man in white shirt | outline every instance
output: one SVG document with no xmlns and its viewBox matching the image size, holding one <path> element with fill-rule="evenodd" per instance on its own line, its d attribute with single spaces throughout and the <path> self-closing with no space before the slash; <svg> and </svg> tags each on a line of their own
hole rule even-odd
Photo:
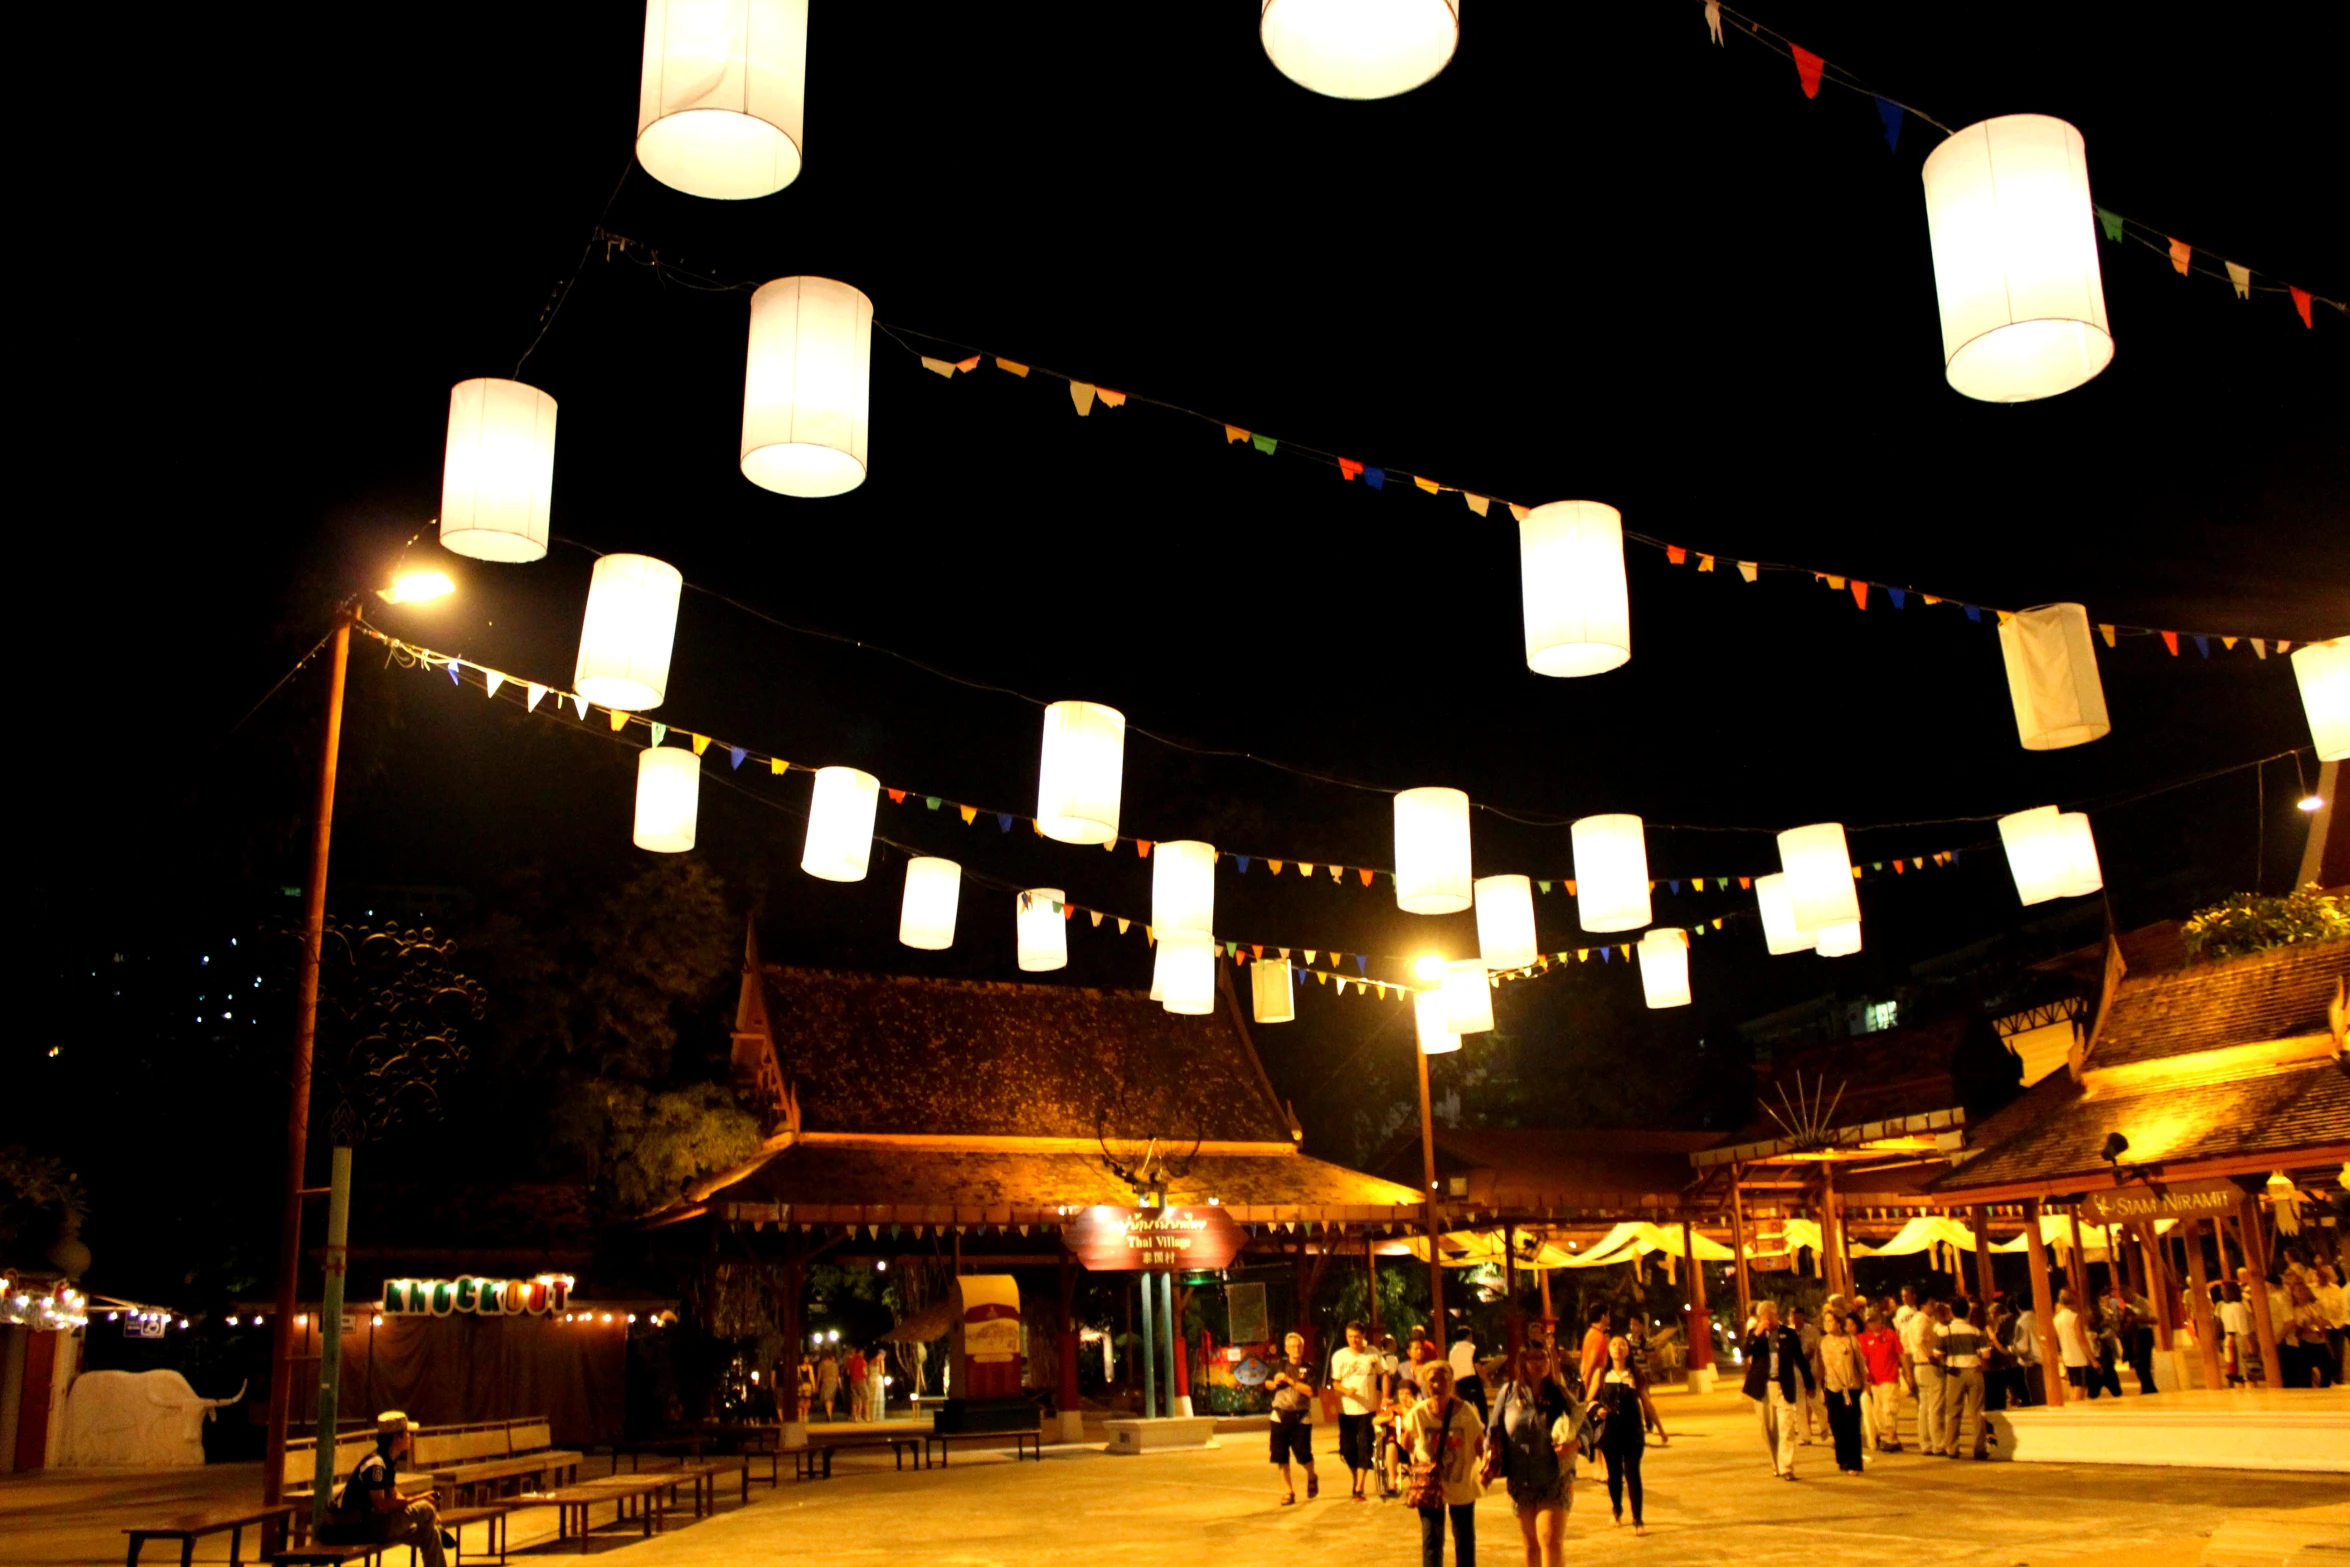
<svg viewBox="0 0 2350 1567">
<path fill-rule="evenodd" d="M 1340 1392 L 1339 1441 L 1341 1457 L 1350 1469 L 1353 1500 L 1363 1500 L 1366 1480 L 1373 1467 L 1372 1421 L 1381 1404 L 1381 1387 L 1387 1364 L 1382 1353 L 1369 1347 L 1361 1323 L 1349 1321 L 1345 1326 L 1345 1346 L 1333 1354 L 1327 1384 Z"/>
<path fill-rule="evenodd" d="M 1931 1344 L 1935 1321 L 1932 1311 L 1915 1305 L 1915 1291 L 1906 1287 L 1902 1294 L 1910 1313 L 1897 1328 L 1918 1402 L 1918 1436 L 1921 1450 L 1928 1453 L 1940 1452 L 1943 1446 L 1944 1378 L 1940 1367 L 1932 1361 Z"/>
<path fill-rule="evenodd" d="M 2086 1332 L 2071 1290 L 2059 1290 L 2054 1322 L 2060 1353 L 2068 1382 L 2075 1391 L 2075 1396 L 2094 1397 L 2098 1389 L 2089 1372 L 2095 1361 L 2091 1353 Z"/>
<path fill-rule="evenodd" d="M 1910 1325 L 1920 1314 L 1916 1289 L 1912 1286 L 1903 1286 L 1900 1292 L 1900 1303 L 1893 1314 L 1892 1325 L 1903 1344 L 1903 1377 L 1914 1397 L 1916 1390 L 1914 1375 L 1913 1333 Z"/>
</svg>

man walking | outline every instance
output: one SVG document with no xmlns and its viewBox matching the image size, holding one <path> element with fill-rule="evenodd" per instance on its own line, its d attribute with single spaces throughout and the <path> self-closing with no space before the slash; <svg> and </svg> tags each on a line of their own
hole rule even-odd
<svg viewBox="0 0 2350 1567">
<path fill-rule="evenodd" d="M 1899 1329 L 1918 1404 L 1918 1436 L 1921 1450 L 1932 1454 L 1943 1447 L 1941 1425 L 1944 1407 L 1944 1379 L 1942 1369 L 1933 1358 L 1938 1309 L 1935 1305 L 1920 1305 Z"/>
<path fill-rule="evenodd" d="M 1987 1459 L 1988 1426 L 1984 1418 L 1985 1393 L 1983 1355 L 1987 1342 L 1981 1325 L 1982 1308 L 1960 1301 L 1951 1309 L 1951 1320 L 1936 1324 L 1936 1349 L 1944 1385 L 1943 1445 L 1934 1451 L 1956 1459 L 1966 1421 L 1971 1418 L 1975 1425 L 1974 1458 Z"/>
<path fill-rule="evenodd" d="M 1825 1437 L 1829 1435 L 1823 1396 L 1824 1375 L 1820 1357 L 1821 1329 L 1810 1320 L 1803 1307 L 1793 1306 L 1789 1315 L 1790 1326 L 1801 1344 L 1813 1378 L 1799 1414 L 1799 1438 L 1801 1445 L 1811 1445 L 1815 1436 Z"/>
<path fill-rule="evenodd" d="M 1799 1337 L 1779 1322 L 1776 1302 L 1765 1300 L 1758 1305 L 1755 1330 L 1748 1352 L 1743 1394 L 1758 1403 L 1764 1439 L 1772 1457 L 1775 1477 L 1795 1481 L 1795 1455 L 1797 1428 L 1807 1395 L 1817 1386 Z"/>
<path fill-rule="evenodd" d="M 1365 1482 L 1373 1467 L 1372 1423 L 1382 1403 L 1382 1385 L 1386 1368 L 1385 1356 L 1368 1345 L 1363 1324 L 1351 1320 L 1344 1328 L 1345 1345 L 1332 1356 L 1328 1382 L 1340 1392 L 1339 1443 L 1341 1456 L 1351 1473 L 1353 1500 L 1365 1500 Z"/>
</svg>

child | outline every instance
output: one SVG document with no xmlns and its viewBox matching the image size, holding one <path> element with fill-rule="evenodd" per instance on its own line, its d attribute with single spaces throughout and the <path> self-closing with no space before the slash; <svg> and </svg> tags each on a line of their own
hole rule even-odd
<svg viewBox="0 0 2350 1567">
<path fill-rule="evenodd" d="M 1381 1477 L 1383 1499 L 1402 1494 L 1409 1464 L 1408 1445 L 1405 1436 L 1405 1421 L 1418 1400 L 1416 1388 L 1411 1383 L 1399 1383 L 1393 1397 L 1383 1404 L 1380 1422 L 1382 1449 Z"/>
</svg>

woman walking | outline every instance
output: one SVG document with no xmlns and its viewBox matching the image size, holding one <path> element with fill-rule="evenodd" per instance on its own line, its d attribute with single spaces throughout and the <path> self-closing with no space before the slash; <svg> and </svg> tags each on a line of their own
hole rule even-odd
<svg viewBox="0 0 2350 1567">
<path fill-rule="evenodd" d="M 888 1352 L 886 1345 L 877 1345 L 866 1358 L 866 1403 L 870 1420 L 880 1421 L 886 1418 Z"/>
<path fill-rule="evenodd" d="M 1863 1473 L 1860 1401 L 1870 1377 L 1848 1315 L 1833 1311 L 1827 1317 L 1821 1345 L 1821 1369 L 1828 1421 L 1839 1471 L 1852 1476 Z"/>
<path fill-rule="evenodd" d="M 1412 1469 L 1405 1500 L 1420 1513 L 1423 1567 L 1443 1567 L 1443 1537 L 1448 1514 L 1452 1525 L 1456 1567 L 1475 1567 L 1474 1505 L 1482 1489 L 1479 1468 L 1485 1430 L 1475 1410 L 1456 1395 L 1450 1366 L 1440 1360 L 1423 1365 L 1427 1397 L 1415 1405 L 1406 1420 Z"/>
<path fill-rule="evenodd" d="M 1572 1495 L 1574 1436 L 1581 1412 L 1554 1369 L 1546 1347 L 1537 1342 L 1520 1349 L 1517 1367 L 1496 1396 L 1491 1440 L 1524 1540 L 1526 1567 L 1562 1567 L 1564 1534 Z"/>
<path fill-rule="evenodd" d="M 1620 1336 L 1610 1340 L 1608 1368 L 1601 1372 L 1594 1399 L 1601 1407 L 1603 1418 L 1598 1446 L 1606 1465 L 1607 1482 L 1614 1523 L 1621 1525 L 1628 1491 L 1635 1535 L 1645 1535 L 1644 1496 L 1641 1467 L 1646 1445 L 1646 1433 L 1642 1419 L 1640 1376 L 1633 1363 L 1629 1341 Z"/>
<path fill-rule="evenodd" d="M 816 1391 L 816 1373 L 812 1358 L 804 1351 L 799 1358 L 796 1374 L 796 1395 L 797 1421 L 804 1426 L 808 1422 Z"/>
<path fill-rule="evenodd" d="M 835 1409 L 842 1383 L 840 1364 L 835 1350 L 829 1346 L 822 1353 L 816 1366 L 816 1397 L 828 1423 L 836 1419 Z"/>
</svg>

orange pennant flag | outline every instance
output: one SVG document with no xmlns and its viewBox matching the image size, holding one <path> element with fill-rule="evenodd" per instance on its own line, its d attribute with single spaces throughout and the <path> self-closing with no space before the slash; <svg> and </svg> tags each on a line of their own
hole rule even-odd
<svg viewBox="0 0 2350 1567">
<path fill-rule="evenodd" d="M 1019 377 L 1025 378 L 1029 373 L 1029 367 L 1024 364 L 1020 364 L 998 356 L 995 362 L 998 368 Z"/>
<path fill-rule="evenodd" d="M 2183 277 L 2189 274 L 2191 255 L 2191 247 L 2186 242 L 2173 238 L 2169 242 L 2169 257 L 2176 272 Z"/>
<path fill-rule="evenodd" d="M 1336 461 L 1343 480 L 1351 481 L 1361 476 L 1365 465 L 1357 460 L 1340 457 Z"/>
<path fill-rule="evenodd" d="M 1679 565 L 1686 563 L 1688 553 L 1684 547 L 1669 544 L 1665 547 L 1667 559 L 1670 564 Z"/>
<path fill-rule="evenodd" d="M 974 822 L 977 812 L 974 806 L 962 805 L 957 808 L 963 821 L 967 826 Z"/>
<path fill-rule="evenodd" d="M 2313 296 L 2309 291 L 2288 285 L 2287 291 L 2294 308 L 2302 321 L 2306 329 L 2313 329 L 2312 310 Z"/>
<path fill-rule="evenodd" d="M 1112 408 L 1123 407 L 1127 399 L 1127 394 L 1105 388 L 1097 388 L 1097 394 L 1104 405 Z"/>
<path fill-rule="evenodd" d="M 1358 875 L 1363 886 L 1368 887 L 1372 885 L 1374 872 L 1371 868 L 1359 868 Z"/>
<path fill-rule="evenodd" d="M 902 804 L 906 796 L 906 791 L 902 789 L 890 788 L 885 791 L 891 800 L 893 804 Z"/>
<path fill-rule="evenodd" d="M 1273 875 L 1278 876 L 1282 872 L 1285 862 L 1277 859 L 1268 859 L 1267 863 Z"/>
<path fill-rule="evenodd" d="M 1577 882 L 1571 879 L 1565 882 L 1565 886 L 1567 891 L 1570 896 L 1578 896 L 1577 887 Z"/>
<path fill-rule="evenodd" d="M 1751 876 L 1741 876 L 1737 879 L 1742 890 L 1751 890 L 1752 880 Z"/>
<path fill-rule="evenodd" d="M 955 368 L 966 373 L 974 371 L 980 366 L 982 356 L 974 354 L 965 359 L 957 362 Z"/>
<path fill-rule="evenodd" d="M 1489 502 L 1487 497 L 1463 491 L 1464 502 L 1474 514 L 1482 518 L 1488 515 Z"/>
<path fill-rule="evenodd" d="M 1080 417 L 1089 416 L 1097 389 L 1091 384 L 1073 380 L 1069 384 L 1069 391 L 1077 413 Z"/>
<path fill-rule="evenodd" d="M 710 743 L 710 737 L 699 734 L 692 734 L 690 738 L 692 751 L 697 757 L 703 755 Z"/>
<path fill-rule="evenodd" d="M 2221 639 L 2224 650 L 2231 651 L 2239 638 L 2234 636 L 2223 636 Z"/>
<path fill-rule="evenodd" d="M 1869 583 L 1858 579 L 1853 579 L 1850 584 L 1850 588 L 1857 605 L 1862 611 L 1866 611 Z"/>
<path fill-rule="evenodd" d="M 1923 603 L 1929 606 L 1936 605 L 1942 602 L 1941 598 L 1937 596 L 1929 594 L 1921 594 L 1920 596 Z"/>
<path fill-rule="evenodd" d="M 2165 630 L 2159 633 L 2171 656 L 2176 657 L 2179 651 L 2178 634 L 2174 631 Z"/>
<path fill-rule="evenodd" d="M 1821 577 L 1832 590 L 1840 591 L 1846 589 L 1846 579 L 1841 576 L 1822 574 L 1815 574 Z"/>
<path fill-rule="evenodd" d="M 1522 523 L 1528 519 L 1530 508 L 1514 503 L 1509 503 L 1509 507 L 1514 519 Z"/>
<path fill-rule="evenodd" d="M 1149 856 L 1153 845 L 1151 840 L 1136 839 L 1135 844 L 1138 857 L 1145 858 Z"/>
<path fill-rule="evenodd" d="M 1228 444 L 1249 441 L 1251 432 L 1245 429 L 1227 424 L 1223 427 Z"/>
<path fill-rule="evenodd" d="M 2105 644 L 2110 649 L 2116 646 L 2116 626 L 2108 623 L 2099 623 L 2097 628 Z"/>
<path fill-rule="evenodd" d="M 1434 494 L 1438 493 L 1441 487 L 1437 482 L 1428 478 L 1415 476 L 1414 482 L 1417 487 L 1427 493 Z"/>
<path fill-rule="evenodd" d="M 1711 555 L 1700 554 L 1698 558 L 1698 570 L 1703 573 L 1712 573 L 1715 568 L 1715 557 Z"/>
</svg>

